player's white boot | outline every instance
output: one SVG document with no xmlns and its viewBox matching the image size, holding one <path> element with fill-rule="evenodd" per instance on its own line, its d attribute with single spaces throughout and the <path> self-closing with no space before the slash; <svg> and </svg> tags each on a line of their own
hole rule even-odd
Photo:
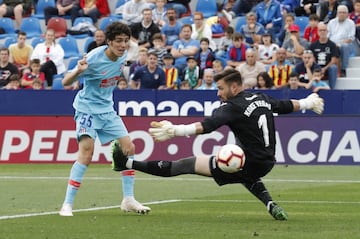
<svg viewBox="0 0 360 239">
<path fill-rule="evenodd" d="M 133 212 L 141 214 L 146 214 L 151 211 L 151 208 L 143 205 L 137 201 L 134 197 L 125 197 L 122 201 L 121 206 L 121 210 L 125 212 Z"/>
<path fill-rule="evenodd" d="M 59 212 L 59 215 L 62 216 L 73 216 L 72 209 L 72 205 L 70 204 L 64 204 Z"/>
</svg>

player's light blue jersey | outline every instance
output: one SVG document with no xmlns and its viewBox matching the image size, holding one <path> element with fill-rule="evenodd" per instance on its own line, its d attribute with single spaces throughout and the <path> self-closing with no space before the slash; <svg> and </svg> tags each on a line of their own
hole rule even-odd
<svg viewBox="0 0 360 239">
<path fill-rule="evenodd" d="M 73 106 L 77 111 L 94 114 L 99 114 L 113 111 L 113 91 L 117 84 L 124 67 L 126 57 L 126 53 L 115 62 L 108 58 L 105 53 L 107 46 L 101 46 L 92 50 L 87 56 L 88 68 L 77 77 L 83 82 L 83 89 L 78 92 L 73 102 Z"/>
</svg>

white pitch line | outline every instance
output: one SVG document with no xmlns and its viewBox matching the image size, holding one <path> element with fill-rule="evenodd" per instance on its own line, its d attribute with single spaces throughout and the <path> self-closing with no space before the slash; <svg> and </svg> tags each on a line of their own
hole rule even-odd
<svg viewBox="0 0 360 239">
<path fill-rule="evenodd" d="M 297 183 L 295 182 L 302 183 L 360 183 L 360 180 L 343 180 L 323 179 L 263 179 L 263 181 L 272 182 L 292 182 Z M 64 177 L 56 176 L 52 177 L 46 176 L 0 176 L 0 179 L 23 180 L 68 180 L 68 177 Z M 151 178 L 137 177 L 136 180 L 143 181 L 171 181 L 169 180 L 178 181 L 213 181 L 213 178 L 177 178 L 176 177 L 172 178 L 156 177 L 158 178 L 153 177 Z M 119 180 L 119 178 L 113 177 L 93 177 L 84 177 L 85 180 Z"/>
</svg>

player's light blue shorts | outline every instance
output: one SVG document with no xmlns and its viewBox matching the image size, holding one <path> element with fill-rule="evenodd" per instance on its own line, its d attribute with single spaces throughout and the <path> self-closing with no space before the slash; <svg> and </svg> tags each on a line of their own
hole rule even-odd
<svg viewBox="0 0 360 239">
<path fill-rule="evenodd" d="M 74 118 L 76 122 L 76 128 L 77 140 L 79 141 L 80 137 L 84 135 L 88 135 L 95 140 L 98 136 L 101 143 L 105 144 L 113 140 L 128 136 L 128 132 L 121 118 L 117 115 L 115 111 L 101 114 L 90 114 L 77 111 L 76 110 Z"/>
</svg>

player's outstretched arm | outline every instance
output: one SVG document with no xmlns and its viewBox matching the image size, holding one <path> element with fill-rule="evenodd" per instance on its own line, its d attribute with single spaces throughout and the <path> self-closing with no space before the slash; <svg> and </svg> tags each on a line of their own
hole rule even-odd
<svg viewBox="0 0 360 239">
<path fill-rule="evenodd" d="M 77 68 L 74 70 L 66 74 L 63 80 L 62 79 L 62 84 L 65 86 L 71 85 L 74 81 L 81 73 L 87 69 L 88 65 L 86 55 L 84 55 L 82 59 L 78 61 Z"/>
<path fill-rule="evenodd" d="M 201 134 L 203 131 L 202 123 L 198 122 L 186 125 L 183 124 L 179 125 L 175 125 L 170 122 L 171 121 L 163 120 L 163 121 L 157 122 L 155 121 L 151 122 L 151 128 L 149 128 L 149 131 L 151 135 L 155 140 L 156 141 L 165 141 L 172 138 L 176 136 L 188 136 L 197 134 Z"/>
<path fill-rule="evenodd" d="M 324 101 L 317 93 L 313 93 L 303 99 L 297 100 L 292 100 L 294 111 L 305 110 L 311 110 L 318 114 L 322 114 L 324 109 Z"/>
</svg>

